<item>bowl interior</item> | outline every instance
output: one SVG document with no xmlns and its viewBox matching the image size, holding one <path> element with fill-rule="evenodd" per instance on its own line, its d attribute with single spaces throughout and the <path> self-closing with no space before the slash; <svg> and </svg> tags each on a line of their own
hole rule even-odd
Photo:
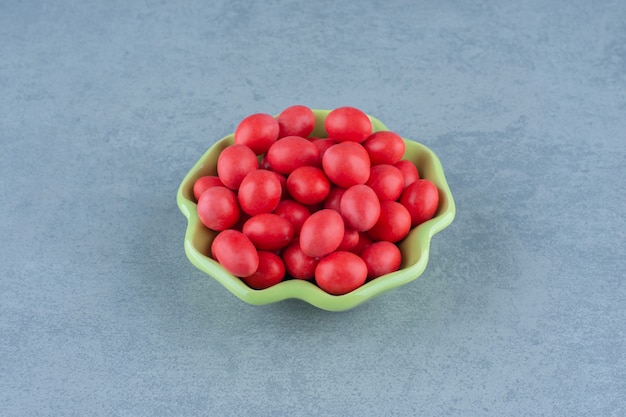
<svg viewBox="0 0 626 417">
<path fill-rule="evenodd" d="M 240 279 L 232 275 L 210 257 L 210 246 L 217 233 L 203 226 L 197 215 L 195 199 L 193 193 L 193 185 L 200 176 L 217 174 L 217 159 L 222 150 L 233 143 L 233 133 L 218 141 L 198 160 L 185 177 L 179 187 L 177 195 L 177 203 L 181 211 L 189 219 L 184 240 L 185 252 L 192 264 L 215 279 L 236 296 L 247 303 L 258 305 L 273 303 L 289 298 L 301 299 L 319 308 L 330 311 L 340 311 L 350 309 L 373 297 L 414 280 L 422 274 L 428 262 L 430 242 L 432 236 L 446 227 L 453 221 L 455 214 L 455 205 L 438 157 L 427 147 L 415 141 L 404 139 L 406 147 L 404 158 L 410 160 L 418 169 L 421 178 L 429 179 L 437 186 L 440 197 L 439 208 L 433 218 L 413 229 L 399 244 L 402 255 L 401 270 L 374 279 L 348 294 L 337 296 L 328 294 L 311 282 L 291 279 L 264 290 L 253 290 Z M 316 126 L 310 137 L 325 137 L 324 120 L 330 110 L 314 110 Z M 371 116 L 374 131 L 388 130 L 382 122 Z"/>
</svg>

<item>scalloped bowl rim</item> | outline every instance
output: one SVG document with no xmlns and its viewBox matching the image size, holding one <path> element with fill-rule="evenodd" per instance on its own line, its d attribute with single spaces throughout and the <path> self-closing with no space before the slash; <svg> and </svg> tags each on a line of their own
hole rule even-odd
<svg viewBox="0 0 626 417">
<path fill-rule="evenodd" d="M 177 191 L 177 205 L 188 221 L 184 241 L 184 247 L 187 258 L 197 268 L 214 278 L 233 294 L 243 301 L 253 305 L 264 305 L 288 299 L 299 299 L 321 309 L 329 311 L 342 311 L 350 309 L 376 296 L 417 279 L 424 271 L 428 263 L 431 238 L 452 223 L 456 213 L 455 204 L 440 162 L 436 154 L 423 144 L 404 138 L 406 146 L 405 159 L 407 155 L 424 160 L 428 163 L 428 171 L 425 176 L 420 169 L 420 177 L 427 178 L 435 183 L 440 193 L 440 206 L 435 216 L 430 220 L 414 228 L 404 240 L 399 243 L 403 256 L 403 263 L 399 270 L 367 282 L 359 288 L 347 294 L 341 295 L 330 295 L 309 281 L 290 279 L 263 290 L 255 290 L 246 285 L 242 280 L 226 271 L 218 262 L 203 254 L 196 246 L 195 241 L 199 230 L 211 234 L 200 222 L 191 190 L 196 179 L 203 175 L 215 175 L 217 155 L 227 146 L 233 143 L 233 134 L 229 134 L 212 145 L 194 165 L 184 178 Z M 316 127 L 311 136 L 322 137 L 326 135 L 323 125 L 323 121 L 330 110 L 313 109 L 316 119 Z M 373 126 L 373 131 L 389 130 L 381 121 L 368 114 Z"/>
</svg>

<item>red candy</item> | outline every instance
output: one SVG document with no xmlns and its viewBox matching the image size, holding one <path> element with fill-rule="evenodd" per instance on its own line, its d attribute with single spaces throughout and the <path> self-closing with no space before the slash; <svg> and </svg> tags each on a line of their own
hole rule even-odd
<svg viewBox="0 0 626 417">
<path fill-rule="evenodd" d="M 288 220 L 274 213 L 263 213 L 252 217 L 245 222 L 242 228 L 242 232 L 250 239 L 257 249 L 262 250 L 270 250 L 268 251 L 278 250 L 288 245 L 291 241 L 294 235 L 294 227 Z"/>
<path fill-rule="evenodd" d="M 339 142 L 350 141 L 361 143 L 372 133 L 372 124 L 368 116 L 360 110 L 352 107 L 340 107 L 331 111 L 327 116 L 325 120 L 325 128 L 329 137 Z"/>
<path fill-rule="evenodd" d="M 419 173 L 416 166 L 412 162 L 408 160 L 401 160 L 393 165 L 399 169 L 403 176 L 404 180 L 404 188 L 408 187 L 411 184 L 419 179 L 420 179 Z"/>
<path fill-rule="evenodd" d="M 324 202 L 324 208 L 336 210 L 339 213 L 341 213 L 340 202 L 341 204 L 341 199 L 346 190 L 343 188 L 335 186 L 331 188 L 329 194 Z"/>
<path fill-rule="evenodd" d="M 282 254 L 288 275 L 296 279 L 307 280 L 314 278 L 315 270 L 318 263 L 318 259 L 307 255 L 301 249 L 299 238 L 295 238 L 292 243 L 283 250 Z"/>
<path fill-rule="evenodd" d="M 217 167 L 218 177 L 225 186 L 234 190 L 238 189 L 245 176 L 249 173 L 258 169 L 258 162 L 257 157 L 253 151 L 247 146 L 239 144 L 234 144 L 223 150 L 219 156 L 217 162 Z"/>
<path fill-rule="evenodd" d="M 404 154 L 405 150 L 405 144 L 402 138 L 396 133 L 388 131 L 380 131 L 372 134 L 364 141 L 363 145 L 367 151 L 370 157 L 372 165 L 384 164 L 388 164 L 392 165 L 400 161 Z"/>
<path fill-rule="evenodd" d="M 400 203 L 393 201 L 382 201 L 380 208 L 380 215 L 378 220 L 374 226 L 368 232 L 370 237 L 376 241 L 382 241 L 397 242 L 403 239 L 409 233 L 411 226 L 411 217 L 407 209 Z"/>
<path fill-rule="evenodd" d="M 348 228 L 345 228 L 343 237 L 342 241 L 336 251 L 351 251 L 356 248 L 359 242 L 360 237 L 359 236 L 359 232 L 356 230 Z"/>
<path fill-rule="evenodd" d="M 325 138 L 321 138 L 323 139 L 318 138 L 311 141 L 318 149 L 319 154 L 318 159 L 315 166 L 322 168 L 322 160 L 323 156 L 327 149 L 338 143 L 331 139 Z"/>
<path fill-rule="evenodd" d="M 312 214 L 307 218 L 302 227 L 300 234 L 300 245 L 304 253 L 312 257 L 322 257 L 336 250 L 342 242 L 344 234 L 344 222 L 340 214 L 333 210 L 327 209 L 322 209 Z"/>
<path fill-rule="evenodd" d="M 366 184 L 372 189 L 381 201 L 394 201 L 398 199 L 404 189 L 404 177 L 400 170 L 395 166 L 387 164 L 380 164 L 371 167 L 370 176 Z"/>
<path fill-rule="evenodd" d="M 308 137 L 313 131 L 315 124 L 315 115 L 311 109 L 302 105 L 294 105 L 283 110 L 276 118 L 280 128 L 279 137 L 293 136 Z"/>
<path fill-rule="evenodd" d="M 205 227 L 218 232 L 212 243 L 210 255 L 228 271 L 252 288 L 258 290 L 269 288 L 287 279 L 307 280 L 329 294 L 340 296 L 355 290 L 366 282 L 400 269 L 402 254 L 397 244 L 407 236 L 411 229 L 433 217 L 438 209 L 439 197 L 437 187 L 427 179 L 420 179 L 417 168 L 411 161 L 402 159 L 405 151 L 405 142 L 397 133 L 386 131 L 373 132 L 370 117 L 354 107 L 339 107 L 328 113 L 323 126 L 329 137 L 308 138 L 315 129 L 315 114 L 307 106 L 295 105 L 285 109 L 276 117 L 262 113 L 253 114 L 243 119 L 236 128 L 233 144 L 223 150 L 217 159 L 217 175 L 206 175 L 197 179 L 193 187 L 199 219 Z"/>
<path fill-rule="evenodd" d="M 226 230 L 234 226 L 240 218 L 240 210 L 237 199 L 233 191 L 223 186 L 215 186 L 206 190 L 200 197 L 197 208 L 199 218 L 204 225 L 209 228 L 218 231 Z"/>
<path fill-rule="evenodd" d="M 319 157 L 319 150 L 313 143 L 303 137 L 295 136 L 288 136 L 277 140 L 269 149 L 266 155 L 267 161 L 271 169 L 279 173 L 287 175 L 299 167 L 304 166 L 311 166 L 315 165 Z"/>
<path fill-rule="evenodd" d="M 272 252 L 262 251 L 258 251 L 259 262 L 257 270 L 251 276 L 241 278 L 251 288 L 259 290 L 268 288 L 281 282 L 285 276 L 286 270 L 283 260 L 279 256 Z"/>
<path fill-rule="evenodd" d="M 380 202 L 375 192 L 368 185 L 357 184 L 347 189 L 343 194 L 340 201 L 340 212 L 347 225 L 357 231 L 367 231 L 375 225 L 380 215 Z"/>
<path fill-rule="evenodd" d="M 258 251 L 248 237 L 241 232 L 232 229 L 228 229 L 219 233 L 214 239 L 211 246 L 211 252 L 213 257 L 228 271 L 234 275 L 240 277 L 247 277 L 253 274 L 257 271 L 259 264 L 259 260 Z"/>
<path fill-rule="evenodd" d="M 353 185 L 366 183 L 370 174 L 370 161 L 368 153 L 362 145 L 354 142 L 343 142 L 332 146 L 326 150 L 322 159 L 322 165 L 325 172 L 329 179 L 336 185 L 340 187 L 347 188 Z"/>
<path fill-rule="evenodd" d="M 248 173 L 241 182 L 238 192 L 238 200 L 243 211 L 252 216 L 259 214 L 272 212 L 277 206 L 281 198 L 282 192 L 281 182 L 273 172 L 267 170 L 259 169 Z"/>
<path fill-rule="evenodd" d="M 398 247 L 392 243 L 387 241 L 378 241 L 369 245 L 362 251 L 361 256 L 367 266 L 368 273 L 367 276 L 368 279 L 373 279 L 378 277 L 395 271 L 399 269 L 401 262 L 401 253 Z"/>
<path fill-rule="evenodd" d="M 234 143 L 248 146 L 256 155 L 264 154 L 269 148 L 279 137 L 279 123 L 275 118 L 268 114 L 259 113 L 251 115 L 243 119 L 237 127 L 234 134 Z"/>
<path fill-rule="evenodd" d="M 404 191 L 399 201 L 402 205 L 406 207 L 411 217 L 411 226 L 414 227 L 432 218 L 437 210 L 439 202 L 439 195 L 436 186 L 428 180 L 424 179 L 420 179 L 409 185 Z"/>
<path fill-rule="evenodd" d="M 321 169 L 313 166 L 302 166 L 294 170 L 287 178 L 287 189 L 292 198 L 301 203 L 307 205 L 313 205 L 323 202 L 329 194 L 331 186 L 329 180 Z"/>
<path fill-rule="evenodd" d="M 218 176 L 203 176 L 196 180 L 193 187 L 193 192 L 197 202 L 198 201 L 202 193 L 209 188 L 216 186 L 222 186 L 224 185 L 221 181 Z"/>
<path fill-rule="evenodd" d="M 311 214 L 310 210 L 302 204 L 290 199 L 280 201 L 274 212 L 274 213 L 286 219 L 293 225 L 294 231 L 294 236 L 300 236 L 300 231 L 304 222 Z"/>
<path fill-rule="evenodd" d="M 361 286 L 366 280 L 368 272 L 367 266 L 364 260 L 354 253 L 342 251 L 337 251 L 320 260 L 315 270 L 315 280 L 319 287 L 330 294 L 335 295 L 342 295 L 350 292 Z"/>
</svg>

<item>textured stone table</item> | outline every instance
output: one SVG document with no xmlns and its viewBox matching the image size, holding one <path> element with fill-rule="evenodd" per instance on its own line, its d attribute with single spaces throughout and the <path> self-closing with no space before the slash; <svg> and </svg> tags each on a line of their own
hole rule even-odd
<svg viewBox="0 0 626 417">
<path fill-rule="evenodd" d="M 626 409 L 626 211 L 626 3 L 621 1 L 441 2 L 432 1 L 284 2 L 30 1 L 0 4 L 0 382 L 0 416 L 417 416 L 623 416 Z M 350 104 L 380 118 L 390 129 L 427 145 L 440 156 L 457 203 L 455 222 L 432 240 L 430 263 L 420 279 L 344 313 L 328 313 L 294 300 L 262 307 L 248 306 L 190 264 L 181 246 L 186 222 L 175 203 L 175 192 L 185 173 L 213 142 L 233 131 L 240 118 L 255 112 L 276 113 L 292 103 L 327 109 Z"/>
</svg>

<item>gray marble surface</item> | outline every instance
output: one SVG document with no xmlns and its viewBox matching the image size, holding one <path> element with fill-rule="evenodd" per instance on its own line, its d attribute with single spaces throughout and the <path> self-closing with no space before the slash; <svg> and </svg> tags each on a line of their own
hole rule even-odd
<svg viewBox="0 0 626 417">
<path fill-rule="evenodd" d="M 0 416 L 624 416 L 626 412 L 626 238 L 626 2 L 620 1 L 437 2 L 433 1 L 246 1 L 52 1 L 0 1 Z M 240 118 L 255 112 L 275 113 L 294 103 L 317 108 L 356 106 L 382 120 L 391 130 L 426 144 L 439 155 L 456 199 L 457 216 L 453 224 L 433 239 L 430 263 L 421 278 L 345 313 L 328 313 L 294 300 L 262 307 L 246 305 L 188 262 L 182 244 L 186 222 L 176 205 L 175 194 L 182 177 L 213 142 L 233 131 Z"/>
</svg>

